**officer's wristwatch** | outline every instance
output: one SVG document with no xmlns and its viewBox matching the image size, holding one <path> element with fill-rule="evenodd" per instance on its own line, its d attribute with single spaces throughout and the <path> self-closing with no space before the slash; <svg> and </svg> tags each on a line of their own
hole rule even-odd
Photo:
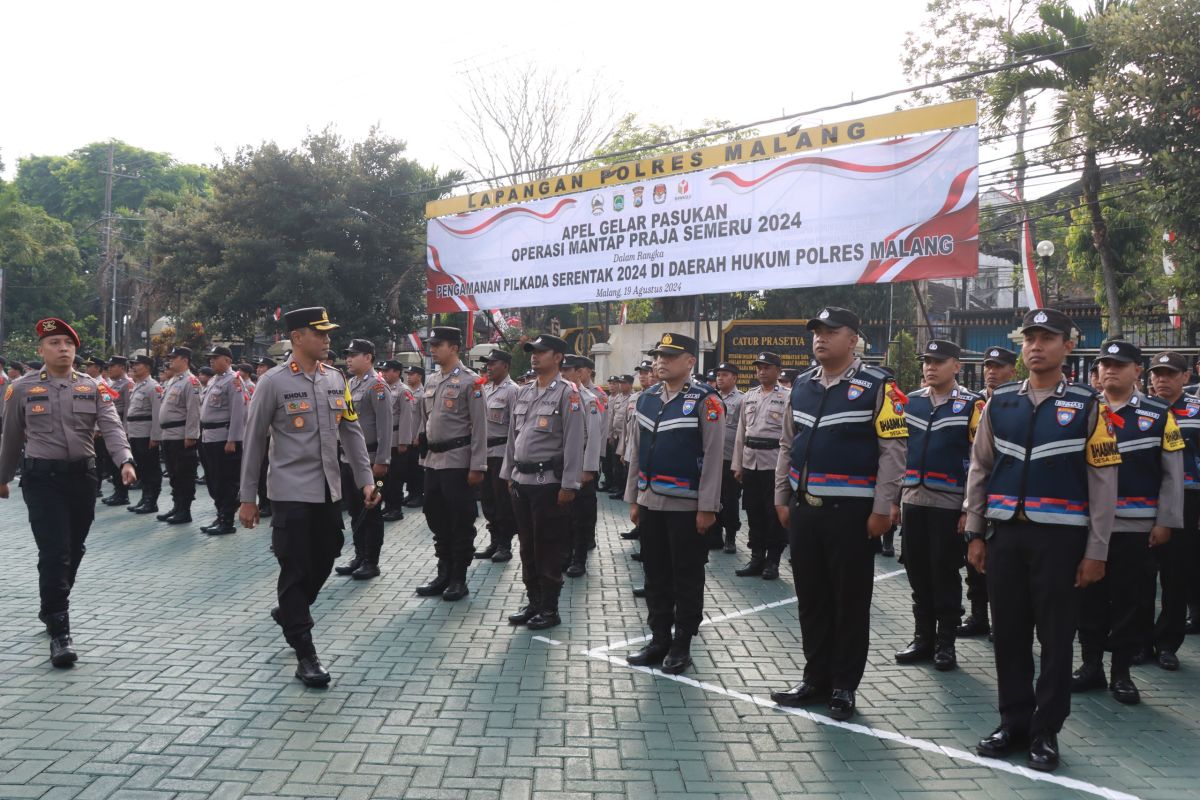
<svg viewBox="0 0 1200 800">
<path fill-rule="evenodd" d="M 118 466 L 121 467 L 125 466 L 126 464 L 131 465 L 136 467 L 136 462 L 133 458 L 129 458 L 119 464 Z"/>
<path fill-rule="evenodd" d="M 975 540 L 986 540 L 986 534 L 968 530 L 964 532 L 964 541 L 969 543 Z"/>
</svg>

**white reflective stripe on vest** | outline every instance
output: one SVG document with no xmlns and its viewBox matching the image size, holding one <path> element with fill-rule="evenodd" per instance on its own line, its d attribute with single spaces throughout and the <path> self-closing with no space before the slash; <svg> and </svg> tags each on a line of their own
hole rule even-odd
<svg viewBox="0 0 1200 800">
<path fill-rule="evenodd" d="M 842 412 L 821 418 L 816 427 L 830 427 L 842 424 L 848 424 L 856 422 L 869 421 L 873 418 L 875 412 L 871 410 L 860 411 Z"/>
<path fill-rule="evenodd" d="M 967 426 L 969 423 L 969 418 L 964 416 L 955 416 L 942 419 L 936 421 L 930 426 L 931 430 L 938 430 L 942 428 L 949 427 Z"/>
<path fill-rule="evenodd" d="M 1149 436 L 1122 442 L 1118 441 L 1118 450 L 1122 453 L 1137 451 L 1148 449 L 1153 449 L 1161 446 L 1161 439 L 1157 436 Z"/>
<path fill-rule="evenodd" d="M 1040 445 L 1031 449 L 1030 454 L 1030 460 L 1044 458 L 1068 452 L 1077 452 L 1083 449 L 1086 443 L 1086 439 L 1082 438 L 1063 440 Z"/>
<path fill-rule="evenodd" d="M 816 418 L 813 416 L 803 412 L 793 409 L 792 414 L 794 422 L 798 424 L 803 424 L 811 427 L 815 425 Z"/>
<path fill-rule="evenodd" d="M 922 430 L 928 430 L 929 426 L 928 422 L 913 414 L 905 413 L 905 419 L 906 423 Z"/>
<path fill-rule="evenodd" d="M 994 449 L 998 452 L 1011 457 L 1021 460 L 1025 460 L 1025 455 L 1024 448 L 1021 446 L 998 437 L 994 437 Z"/>
<path fill-rule="evenodd" d="M 700 421 L 695 417 L 683 417 L 661 422 L 657 426 L 657 431 L 662 431 L 685 427 L 690 428 L 698 427 Z"/>
</svg>

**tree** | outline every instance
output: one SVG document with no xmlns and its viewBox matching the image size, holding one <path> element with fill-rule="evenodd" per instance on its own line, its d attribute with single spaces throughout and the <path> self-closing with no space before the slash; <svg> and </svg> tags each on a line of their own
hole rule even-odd
<svg viewBox="0 0 1200 800">
<path fill-rule="evenodd" d="M 1118 300 L 1123 308 L 1158 303 L 1169 293 L 1168 280 L 1163 271 L 1161 253 L 1161 235 L 1156 235 L 1153 216 L 1142 194 L 1111 199 L 1105 203 L 1105 215 L 1109 228 L 1109 241 L 1119 266 L 1115 277 L 1118 287 Z M 1106 291 L 1097 253 L 1093 245 L 1091 217 L 1087 207 L 1077 207 L 1070 212 L 1071 222 L 1066 234 L 1067 268 L 1072 278 L 1093 287 L 1098 300 L 1103 297 Z"/>
</svg>

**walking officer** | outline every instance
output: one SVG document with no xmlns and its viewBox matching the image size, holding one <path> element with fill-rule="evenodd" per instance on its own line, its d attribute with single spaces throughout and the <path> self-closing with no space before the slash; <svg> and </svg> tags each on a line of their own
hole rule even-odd
<svg viewBox="0 0 1200 800">
<path fill-rule="evenodd" d="M 393 395 L 392 418 L 392 456 L 385 481 L 383 521 L 387 522 L 402 520 L 404 516 L 404 473 L 409 449 L 416 438 L 418 419 L 417 399 L 402 379 L 403 364 L 396 360 L 384 361 L 383 376 Z"/>
<path fill-rule="evenodd" d="M 842 721 L 855 713 L 855 692 L 865 669 L 869 644 L 870 605 L 873 588 L 873 542 L 889 530 L 898 515 L 897 502 L 905 466 L 907 430 L 904 420 L 904 397 L 887 371 L 865 364 L 854 355 L 861 327 L 858 316 L 845 308 L 826 307 L 808 322 L 816 366 L 795 381 L 785 419 L 776 472 L 776 504 L 780 522 L 789 526 L 792 568 L 806 663 L 802 683 L 770 696 L 781 705 L 799 706 L 827 698 L 829 715 Z"/>
<path fill-rule="evenodd" d="M 731 465 L 734 476 L 742 485 L 742 498 L 749 525 L 750 561 L 734 573 L 739 577 L 760 576 L 767 581 L 779 578 L 779 563 L 787 542 L 787 533 L 774 509 L 776 470 L 785 417 L 788 413 L 788 394 L 778 383 L 782 362 L 778 353 L 760 352 L 754 362 L 759 385 L 750 389 L 743 397 Z"/>
<path fill-rule="evenodd" d="M 481 359 L 487 379 L 484 388 L 487 422 L 487 475 L 480 488 L 480 499 L 489 534 L 489 545 L 474 554 L 474 558 L 501 563 L 512 559 L 511 545 L 516 533 L 516 523 L 508 483 L 501 470 L 508 441 L 510 417 L 518 388 L 510 376 L 511 354 L 499 349 L 494 349 Z"/>
<path fill-rule="evenodd" d="M 436 576 L 417 588 L 417 594 L 423 596 L 441 595 L 445 601 L 458 601 L 469 594 L 465 576 L 474 554 L 475 522 L 478 512 L 474 493 L 486 477 L 487 463 L 486 405 L 483 396 L 485 380 L 460 362 L 460 352 L 463 342 L 461 331 L 454 327 L 434 326 L 427 350 L 440 369 L 425 384 L 422 408 L 428 452 L 425 457 L 424 508 L 427 523 L 433 534 L 435 554 L 438 560 Z"/>
<path fill-rule="evenodd" d="M 901 507 L 904 536 L 904 565 L 912 592 L 915 633 L 912 643 L 894 656 L 898 664 L 909 664 L 932 659 L 935 668 L 944 672 L 957 666 L 955 643 L 961 608 L 962 590 L 959 569 L 963 559 L 963 528 L 965 521 L 962 510 L 972 438 L 985 400 L 961 387 L 955 379 L 961 367 L 959 346 L 954 342 L 936 339 L 928 341 L 922 356 L 925 386 L 909 395 L 905 415 L 909 436 Z"/>
<path fill-rule="evenodd" d="M 699 355 L 697 340 L 679 333 L 664 333 L 651 353 L 657 359 L 660 383 L 643 391 L 637 402 L 629 452 L 629 477 L 626 493 L 631 518 L 640 533 L 650 640 L 643 648 L 627 656 L 627 662 L 636 666 L 658 665 L 665 674 L 680 674 L 692 664 L 690 645 L 702 621 L 705 572 L 709 549 L 706 538 L 719 510 L 724 441 L 723 404 L 713 388 L 691 379 Z"/>
<path fill-rule="evenodd" d="M 272 514 L 272 509 L 267 493 L 266 477 L 268 473 L 269 461 L 268 454 L 264 452 L 257 495 L 259 504 L 259 514 L 262 519 L 270 518 Z M 256 384 L 271 369 L 277 366 L 277 362 L 269 357 L 262 357 L 255 362 L 256 376 Z"/>
<path fill-rule="evenodd" d="M 1021 326 L 1023 361 L 1029 371 L 1028 379 L 996 388 L 982 415 L 973 445 L 964 509 L 967 514 L 968 560 L 988 578 L 1001 724 L 976 746 L 980 755 L 997 758 L 1027 747 L 1030 767 L 1048 772 L 1059 764 L 1057 734 L 1070 711 L 1073 645 L 1082 589 L 1103 578 L 1116 506 L 1119 452 L 1108 410 L 1092 389 L 1065 381 L 1061 366 L 1074 347 L 1071 318 L 1052 308 L 1027 311 Z M 1041 665 L 1035 691 L 1032 644 L 1035 631 L 1041 646 Z"/>
<path fill-rule="evenodd" d="M 123 356 L 113 355 L 107 365 L 108 389 L 118 416 L 124 422 L 128 405 L 128 398 L 132 383 L 127 376 L 128 359 Z M 128 488 L 122 481 L 119 472 L 114 469 L 109 474 L 113 487 L 113 494 L 100 501 L 109 507 L 129 506 Z M 117 463 L 114 459 L 109 458 L 110 465 Z"/>
<path fill-rule="evenodd" d="M 710 533 L 710 550 L 723 546 L 724 552 L 730 554 L 736 553 L 736 534 L 741 525 L 740 512 L 741 483 L 734 474 L 732 464 L 740 422 L 742 405 L 745 395 L 738 389 L 737 382 L 739 370 L 735 363 L 721 362 L 715 370 L 715 385 L 717 392 L 725 407 L 725 423 L 722 478 L 721 487 L 721 507 L 716 524 Z M 773 507 L 774 464 L 772 465 L 772 503 L 771 516 L 775 517 Z"/>
<path fill-rule="evenodd" d="M 393 428 L 392 421 L 393 395 L 383 378 L 373 369 L 375 346 L 370 340 L 353 339 L 344 352 L 350 374 L 348 389 L 370 460 L 374 482 L 381 483 L 386 476 L 392 455 Z M 379 566 L 384 536 L 384 523 L 380 505 L 367 507 L 358 489 L 354 468 L 344 453 L 341 462 L 342 493 L 351 522 L 355 558 L 335 570 L 340 575 L 349 575 L 358 580 L 370 579 L 381 575 Z"/>
<path fill-rule="evenodd" d="M 40 608 L 39 616 L 51 638 L 50 661 L 56 667 L 70 666 L 78 659 L 70 634 L 69 599 L 86 548 L 86 541 L 95 512 L 95 492 L 98 485 L 94 431 L 99 428 L 127 486 L 136 479 L 132 456 L 111 396 L 101 391 L 98 381 L 72 369 L 80 338 L 64 320 L 49 317 L 37 322 L 38 352 L 43 362 L 42 370 L 8 385 L 4 393 L 5 423 L 0 444 L 0 500 L 10 497 L 9 486 L 21 461 L 21 487 L 38 553 Z"/>
<path fill-rule="evenodd" d="M 570 540 L 570 507 L 581 485 L 585 423 L 581 397 L 575 385 L 561 377 L 560 368 L 567 344 L 560 337 L 542 334 L 524 345 L 537 378 L 521 388 L 515 400 L 502 469 L 511 486 L 519 540 L 522 577 L 527 592 L 527 605 L 508 618 L 509 623 L 539 630 L 560 625 L 558 602 L 563 582 L 562 565 Z"/>
<path fill-rule="evenodd" d="M 163 390 L 160 384 L 152 377 L 153 359 L 147 355 L 137 355 L 130 361 L 134 383 L 129 395 L 125 420 L 127 434 L 142 488 L 142 496 L 140 502 L 126 510 L 139 514 L 158 513 L 157 501 L 161 491 L 162 471 L 160 463 L 158 443 L 162 438 L 159 422 Z"/>
<path fill-rule="evenodd" d="M 367 450 L 351 396 L 341 372 L 321 363 L 329 344 L 329 332 L 338 328 L 321 306 L 291 310 L 283 316 L 293 352 L 282 365 L 267 372 L 259 382 L 247 416 L 240 488 L 239 520 L 244 527 L 253 529 L 259 520 L 259 505 L 254 501 L 264 454 L 269 446 L 268 491 L 272 506 L 272 549 L 280 567 L 277 589 L 278 606 L 270 613 L 298 658 L 296 677 L 309 687 L 325 687 L 332 679 L 318 657 L 312 636 L 313 620 L 310 610 L 327 578 L 344 541 L 344 521 L 338 503 L 343 485 L 338 458 L 339 441 L 353 470 L 353 490 L 367 508 L 374 508 L 382 499 L 376 489 Z"/>
<path fill-rule="evenodd" d="M 595 531 L 597 519 L 597 487 L 604 443 L 606 439 L 605 425 L 606 411 L 605 397 L 600 389 L 592 383 L 593 360 L 581 355 L 568 355 L 563 359 L 562 374 L 565 379 L 575 384 L 581 400 L 584 414 L 584 447 L 581 484 L 570 507 L 570 520 L 571 536 L 564 559 L 565 572 L 568 577 L 581 577 L 586 574 L 586 566 L 589 550 L 595 546 Z"/>
<path fill-rule="evenodd" d="M 205 467 L 205 482 L 216 509 L 216 519 L 211 525 L 201 527 L 201 531 L 210 535 L 224 535 L 235 533 L 234 517 L 237 512 L 244 430 L 249 394 L 238 372 L 232 369 L 232 352 L 225 346 L 214 346 L 208 354 L 209 365 L 214 373 L 202 394 L 200 413 L 201 451 Z"/>
<path fill-rule="evenodd" d="M 1104 578 L 1084 589 L 1079 621 L 1079 637 L 1084 664 L 1073 674 L 1073 692 L 1106 687 L 1102 656 L 1106 647 L 1112 651 L 1111 683 L 1106 683 L 1116 701 L 1126 704 L 1140 703 L 1140 694 L 1129 673 L 1135 655 L 1154 628 L 1153 597 L 1156 573 L 1154 551 L 1168 544 L 1172 530 L 1183 525 L 1183 454 L 1186 444 L 1169 406 L 1138 391 L 1138 383 L 1142 372 L 1140 348 L 1126 341 L 1111 340 L 1102 344 L 1098 360 L 1103 399 L 1111 413 L 1121 459 L 1118 472 L 1117 503 Z"/>
<path fill-rule="evenodd" d="M 172 492 L 173 509 L 155 518 L 170 524 L 190 523 L 192 519 L 190 509 L 195 496 L 196 475 L 199 462 L 197 444 L 200 437 L 200 380 L 189 371 L 192 352 L 188 347 L 174 347 L 168 355 L 173 377 L 164 385 L 164 397 L 160 410 L 160 426 L 163 438 L 162 445 Z"/>
</svg>

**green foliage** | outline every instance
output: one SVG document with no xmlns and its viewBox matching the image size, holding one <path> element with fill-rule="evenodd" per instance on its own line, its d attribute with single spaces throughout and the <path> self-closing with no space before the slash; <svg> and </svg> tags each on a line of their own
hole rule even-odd
<svg viewBox="0 0 1200 800">
<path fill-rule="evenodd" d="M 919 388 L 922 384 L 922 373 L 921 362 L 914 337 L 907 332 L 901 331 L 895 337 L 888 349 L 886 361 L 887 366 L 893 371 L 898 386 L 906 392 Z"/>
<path fill-rule="evenodd" d="M 1117 260 L 1116 274 L 1120 301 L 1123 306 L 1142 305 L 1159 301 L 1169 293 L 1168 280 L 1162 271 L 1161 234 L 1156 235 L 1152 214 L 1140 194 L 1112 199 L 1105 204 L 1105 216 L 1109 226 L 1109 241 Z M 1098 255 L 1094 244 L 1091 220 L 1086 208 L 1077 208 L 1070 212 L 1071 222 L 1066 232 L 1067 269 L 1071 277 L 1083 285 L 1092 287 L 1098 304 L 1106 308 L 1107 301 Z"/>
</svg>

